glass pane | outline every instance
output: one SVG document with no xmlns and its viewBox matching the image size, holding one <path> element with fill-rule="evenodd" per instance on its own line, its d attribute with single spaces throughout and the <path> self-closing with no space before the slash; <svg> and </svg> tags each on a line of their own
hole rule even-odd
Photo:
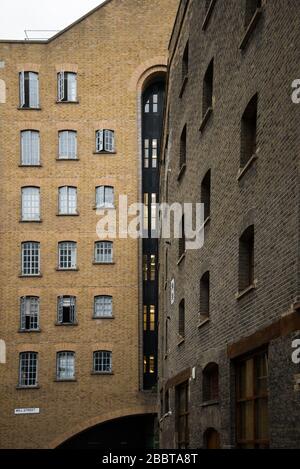
<svg viewBox="0 0 300 469">
<path fill-rule="evenodd" d="M 259 399 L 256 403 L 256 439 L 259 439 L 268 440 L 269 436 L 268 426 L 268 400 L 266 399 Z"/>
<path fill-rule="evenodd" d="M 256 395 L 259 395 L 266 394 L 268 390 L 268 381 L 267 360 L 267 356 L 268 355 L 264 354 L 257 357 L 256 357 L 255 361 L 256 387 Z"/>
<path fill-rule="evenodd" d="M 238 415 L 238 440 L 254 440 L 254 401 L 249 401 L 247 402 L 243 402 L 239 404 L 237 409 Z"/>
</svg>

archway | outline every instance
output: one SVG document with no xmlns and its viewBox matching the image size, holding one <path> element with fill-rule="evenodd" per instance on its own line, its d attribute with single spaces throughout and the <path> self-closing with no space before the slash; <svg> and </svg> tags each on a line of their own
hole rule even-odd
<svg viewBox="0 0 300 469">
<path fill-rule="evenodd" d="M 209 449 L 220 449 L 220 435 L 215 429 L 211 428 L 210 428 L 206 430 L 204 434 L 204 448 Z"/>
</svg>

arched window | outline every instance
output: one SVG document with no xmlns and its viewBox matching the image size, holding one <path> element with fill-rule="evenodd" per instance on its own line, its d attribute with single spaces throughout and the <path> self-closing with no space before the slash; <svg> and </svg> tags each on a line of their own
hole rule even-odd
<svg viewBox="0 0 300 469">
<path fill-rule="evenodd" d="M 200 281 L 200 319 L 203 320 L 208 318 L 210 314 L 210 273 L 207 271 L 202 277 Z"/>
<path fill-rule="evenodd" d="M 106 264 L 113 263 L 113 242 L 107 241 L 101 241 L 95 243 L 95 263 Z"/>
<path fill-rule="evenodd" d="M 240 167 L 244 168 L 252 157 L 256 154 L 257 146 L 257 121 L 258 99 L 258 94 L 255 94 L 247 106 L 243 114 L 241 122 L 241 144 L 240 163 Z"/>
<path fill-rule="evenodd" d="M 242 292 L 249 287 L 254 284 L 254 225 L 250 225 L 244 232 L 240 238 L 239 243 L 239 291 Z"/>
<path fill-rule="evenodd" d="M 23 71 L 19 73 L 20 99 L 20 108 L 39 108 L 39 77 L 38 73 L 34 72 L 27 71 Z"/>
<path fill-rule="evenodd" d="M 209 363 L 203 371 L 203 402 L 215 401 L 219 399 L 219 366 L 215 363 Z"/>
<path fill-rule="evenodd" d="M 58 207 L 59 215 L 77 215 L 77 188 L 75 187 L 65 186 L 59 188 Z"/>
<path fill-rule="evenodd" d="M 71 130 L 61 130 L 63 131 L 59 131 L 59 159 L 66 160 L 72 160 L 77 159 L 77 131 Z"/>
<path fill-rule="evenodd" d="M 58 268 L 61 270 L 72 270 L 76 269 L 77 265 L 77 243 L 75 242 L 69 241 L 65 241 L 63 242 L 59 242 L 58 245 Z"/>
<path fill-rule="evenodd" d="M 57 353 L 57 380 L 63 381 L 74 380 L 75 378 L 75 352 L 71 351 L 63 351 Z"/>
<path fill-rule="evenodd" d="M 185 337 L 185 299 L 182 299 L 179 305 L 179 317 L 178 328 L 178 332 L 180 337 L 183 338 Z"/>
<path fill-rule="evenodd" d="M 35 166 L 40 165 L 40 135 L 39 131 L 35 130 L 22 130 L 21 133 L 21 164 L 25 166 Z"/>
<path fill-rule="evenodd" d="M 73 72 L 60 71 L 57 76 L 58 100 L 60 102 L 76 102 L 77 98 L 77 74 Z"/>
<path fill-rule="evenodd" d="M 100 295 L 102 296 L 96 296 L 94 299 L 94 318 L 111 318 L 113 314 L 113 300 L 112 296 L 104 295 Z"/>
<path fill-rule="evenodd" d="M 114 206 L 114 188 L 110 186 L 99 186 L 97 187 L 96 188 L 96 207 L 97 209 L 106 208 L 113 208 Z"/>
<path fill-rule="evenodd" d="M 211 196 L 211 171 L 209 170 L 206 174 L 202 181 L 201 186 L 201 203 L 204 204 L 204 220 L 206 221 L 210 216 Z"/>
<path fill-rule="evenodd" d="M 40 187 L 22 187 L 22 221 L 40 221 Z"/>
</svg>

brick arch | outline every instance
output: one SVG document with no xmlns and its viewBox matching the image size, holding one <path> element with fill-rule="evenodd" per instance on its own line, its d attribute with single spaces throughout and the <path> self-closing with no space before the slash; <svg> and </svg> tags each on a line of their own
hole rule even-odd
<svg viewBox="0 0 300 469">
<path fill-rule="evenodd" d="M 93 427 L 107 422 L 112 420 L 116 420 L 122 418 L 141 415 L 147 415 L 156 413 L 156 409 L 154 408 L 150 410 L 141 405 L 133 407 L 127 408 L 122 410 L 112 411 L 106 413 L 89 419 L 82 422 L 63 434 L 51 441 L 47 447 L 49 449 L 54 449 L 56 448 L 73 437 Z"/>
<path fill-rule="evenodd" d="M 144 62 L 137 67 L 133 73 L 129 81 L 128 86 L 128 91 L 133 92 L 137 91 L 140 93 L 142 92 L 145 81 L 152 75 L 159 72 L 167 72 L 167 57 L 163 56 L 158 56 L 150 59 Z"/>
<path fill-rule="evenodd" d="M 0 104 L 5 104 L 6 102 L 6 85 L 4 80 L 2 79 L 0 79 Z"/>
</svg>

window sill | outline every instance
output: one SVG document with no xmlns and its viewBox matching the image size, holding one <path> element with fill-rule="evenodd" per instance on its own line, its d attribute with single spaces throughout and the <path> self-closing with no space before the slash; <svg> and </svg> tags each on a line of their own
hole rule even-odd
<svg viewBox="0 0 300 469">
<path fill-rule="evenodd" d="M 58 213 L 57 212 L 56 216 L 61 217 L 78 217 L 80 215 L 78 211 L 77 213 L 72 214 Z"/>
<path fill-rule="evenodd" d="M 79 325 L 78 322 L 70 323 L 61 323 L 55 322 L 55 326 L 60 327 L 77 327 Z"/>
<path fill-rule="evenodd" d="M 177 345 L 179 347 L 183 344 L 185 343 L 185 339 L 186 338 L 183 337 L 179 338 Z"/>
<path fill-rule="evenodd" d="M 41 111 L 42 109 L 43 108 L 37 107 L 36 108 L 30 107 L 19 107 L 16 109 L 20 110 L 29 111 Z"/>
<path fill-rule="evenodd" d="M 41 333 L 41 329 L 26 330 L 20 329 L 19 328 L 18 333 L 26 334 L 33 333 Z"/>
<path fill-rule="evenodd" d="M 239 48 L 241 51 L 245 49 L 247 45 L 251 35 L 255 28 L 262 14 L 262 8 L 257 8 L 247 28 L 243 38 L 240 44 Z"/>
<path fill-rule="evenodd" d="M 93 321 L 94 320 L 99 320 L 97 321 L 101 320 L 101 321 L 103 320 L 108 321 L 106 320 L 111 320 L 115 319 L 115 316 L 100 317 L 98 316 L 92 316 Z"/>
<path fill-rule="evenodd" d="M 93 154 L 96 155 L 114 155 L 118 153 L 115 151 L 111 152 L 107 151 L 99 151 L 101 152 L 94 151 Z"/>
<path fill-rule="evenodd" d="M 59 383 L 73 383 L 77 382 L 77 379 L 75 378 L 71 379 L 55 379 L 54 382 Z"/>
<path fill-rule="evenodd" d="M 181 167 L 178 174 L 177 180 L 180 181 L 184 174 L 186 170 L 186 164 L 184 163 Z"/>
<path fill-rule="evenodd" d="M 210 318 L 208 317 L 206 318 L 200 319 L 200 320 L 197 326 L 199 330 L 200 329 L 202 328 L 202 327 L 210 322 Z"/>
<path fill-rule="evenodd" d="M 217 405 L 219 405 L 219 400 L 212 400 L 204 402 L 201 405 L 201 407 L 207 407 Z"/>
<path fill-rule="evenodd" d="M 23 168 L 37 168 L 42 167 L 42 164 L 32 164 L 28 165 L 24 164 L 19 164 L 18 167 Z"/>
<path fill-rule="evenodd" d="M 92 371 L 91 374 L 93 376 L 98 376 L 96 375 L 105 376 L 112 376 L 115 374 L 112 372 L 98 372 Z"/>
<path fill-rule="evenodd" d="M 80 103 L 79 100 L 71 101 L 58 101 L 57 99 L 56 104 L 78 104 Z"/>
<path fill-rule="evenodd" d="M 42 223 L 42 219 L 38 220 L 24 220 L 20 219 L 19 222 L 20 223 Z"/>
<path fill-rule="evenodd" d="M 257 160 L 258 156 L 257 152 L 254 154 L 253 154 L 243 168 L 240 168 L 237 176 L 237 180 L 240 181 L 246 173 L 256 160 Z"/>
<path fill-rule="evenodd" d="M 181 88 L 179 95 L 179 98 L 182 98 L 183 95 L 187 84 L 188 82 L 188 75 L 186 75 L 183 80 Z"/>
<path fill-rule="evenodd" d="M 57 160 L 55 161 L 65 161 L 63 162 L 70 161 L 80 161 L 80 159 L 78 158 L 69 158 L 63 157 L 59 157 L 55 159 Z"/>
<path fill-rule="evenodd" d="M 95 265 L 115 265 L 115 262 L 99 262 L 93 261 L 92 264 Z"/>
<path fill-rule="evenodd" d="M 79 268 L 74 268 L 70 269 L 72 268 L 69 269 L 65 268 L 67 269 L 57 267 L 55 270 L 58 272 L 78 272 L 79 270 Z"/>
<path fill-rule="evenodd" d="M 216 4 L 216 0 L 211 0 L 210 4 L 208 8 L 202 25 L 202 30 L 205 31 L 207 27 L 211 16 L 215 5 Z"/>
<path fill-rule="evenodd" d="M 211 116 L 213 112 L 213 108 L 211 107 L 209 107 L 206 112 L 202 120 L 199 130 L 202 133 L 207 124 L 210 119 Z"/>
<path fill-rule="evenodd" d="M 236 299 L 239 300 L 251 292 L 255 290 L 257 285 L 257 281 L 255 280 L 253 284 L 252 284 L 242 291 L 237 293 L 236 295 Z"/>
<path fill-rule="evenodd" d="M 178 267 L 183 261 L 185 259 L 186 253 L 185 251 L 180 257 L 178 261 L 177 262 Z"/>
<path fill-rule="evenodd" d="M 98 210 L 113 210 L 117 207 L 113 206 L 103 206 L 101 207 L 93 206 L 93 210 L 97 211 Z"/>
<path fill-rule="evenodd" d="M 32 275 L 23 274 L 18 274 L 20 275 L 17 277 L 21 278 L 42 278 L 43 276 L 42 274 Z"/>
<path fill-rule="evenodd" d="M 40 389 L 40 386 L 39 385 L 31 386 L 23 386 L 17 385 L 16 388 L 18 390 L 33 390 Z"/>
</svg>

